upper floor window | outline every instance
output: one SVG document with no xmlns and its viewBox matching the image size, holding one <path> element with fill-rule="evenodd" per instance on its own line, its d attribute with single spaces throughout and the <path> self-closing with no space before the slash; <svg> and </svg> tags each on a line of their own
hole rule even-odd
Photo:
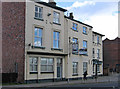
<svg viewBox="0 0 120 89">
<path fill-rule="evenodd" d="M 100 58 L 100 49 L 97 49 L 97 58 Z"/>
<path fill-rule="evenodd" d="M 83 73 L 87 71 L 87 62 L 83 62 Z"/>
<path fill-rule="evenodd" d="M 35 6 L 35 18 L 37 18 L 42 19 L 43 17 L 43 8 L 38 6 Z"/>
<path fill-rule="evenodd" d="M 41 72 L 53 72 L 53 58 L 41 58 Z"/>
<path fill-rule="evenodd" d="M 53 14 L 53 22 L 59 24 L 60 22 L 60 14 L 54 11 Z"/>
<path fill-rule="evenodd" d="M 37 72 L 38 59 L 37 57 L 31 57 L 29 58 L 30 64 L 30 72 Z"/>
<path fill-rule="evenodd" d="M 86 49 L 87 49 L 87 41 L 83 41 L 83 48 Z"/>
<path fill-rule="evenodd" d="M 42 29 L 40 28 L 36 28 L 35 26 L 34 33 L 34 46 L 42 46 Z"/>
<path fill-rule="evenodd" d="M 60 32 L 58 32 L 54 31 L 53 34 L 53 48 L 59 48 L 59 36 Z"/>
<path fill-rule="evenodd" d="M 87 27 L 83 27 L 83 33 L 86 34 L 87 34 Z"/>
<path fill-rule="evenodd" d="M 73 62 L 73 75 L 79 74 L 78 73 L 78 62 Z"/>
<path fill-rule="evenodd" d="M 77 38 L 73 38 L 72 51 L 73 54 L 78 53 L 78 39 Z"/>
<path fill-rule="evenodd" d="M 75 23 L 73 23 L 73 25 L 72 29 L 76 31 L 77 31 L 77 24 Z"/>
<path fill-rule="evenodd" d="M 97 44 L 99 44 L 99 36 L 97 36 Z"/>
</svg>

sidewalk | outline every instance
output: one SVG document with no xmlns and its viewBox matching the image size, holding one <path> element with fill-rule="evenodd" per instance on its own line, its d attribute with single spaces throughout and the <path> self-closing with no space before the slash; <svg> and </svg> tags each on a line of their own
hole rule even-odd
<svg viewBox="0 0 120 89">
<path fill-rule="evenodd" d="M 13 85 L 1 86 L 4 87 L 13 88 L 18 87 L 16 88 L 20 87 L 18 88 L 23 87 L 45 87 L 59 85 L 72 84 L 82 84 L 95 83 L 102 83 L 106 82 L 104 83 L 109 82 L 118 82 L 119 77 L 118 79 L 119 74 L 116 74 L 108 76 L 103 76 L 99 77 L 96 79 L 88 79 L 84 81 L 85 80 L 75 80 L 67 81 L 53 82 L 40 83 L 32 84 L 25 84 L 17 85 Z"/>
</svg>

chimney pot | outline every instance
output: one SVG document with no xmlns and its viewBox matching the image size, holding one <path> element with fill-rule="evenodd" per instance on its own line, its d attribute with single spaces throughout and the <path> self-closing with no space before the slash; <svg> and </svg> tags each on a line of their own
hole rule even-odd
<svg viewBox="0 0 120 89">
<path fill-rule="evenodd" d="M 69 16 L 70 19 L 73 19 L 74 17 L 72 11 Z"/>
<path fill-rule="evenodd" d="M 49 0 L 49 4 L 52 5 L 56 6 L 56 2 L 53 0 Z"/>
</svg>

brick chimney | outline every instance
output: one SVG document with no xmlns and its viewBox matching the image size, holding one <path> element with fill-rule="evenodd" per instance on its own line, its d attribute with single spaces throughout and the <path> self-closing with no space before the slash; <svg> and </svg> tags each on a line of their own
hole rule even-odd
<svg viewBox="0 0 120 89">
<path fill-rule="evenodd" d="M 72 19 L 74 18 L 72 11 L 69 15 L 69 18 Z"/>
<path fill-rule="evenodd" d="M 56 2 L 53 0 L 49 0 L 48 4 L 49 3 L 51 5 L 56 6 Z"/>
</svg>

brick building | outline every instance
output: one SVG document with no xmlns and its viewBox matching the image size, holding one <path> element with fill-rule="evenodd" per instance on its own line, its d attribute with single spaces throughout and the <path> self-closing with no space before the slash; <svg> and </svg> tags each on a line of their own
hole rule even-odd
<svg viewBox="0 0 120 89">
<path fill-rule="evenodd" d="M 103 60 L 104 65 L 104 69 L 108 68 L 109 72 L 120 72 L 120 38 L 116 37 L 118 38 L 113 39 L 115 40 L 109 40 L 107 37 L 103 42 L 103 58 L 104 62 Z M 105 69 L 104 72 L 106 72 Z"/>
</svg>

